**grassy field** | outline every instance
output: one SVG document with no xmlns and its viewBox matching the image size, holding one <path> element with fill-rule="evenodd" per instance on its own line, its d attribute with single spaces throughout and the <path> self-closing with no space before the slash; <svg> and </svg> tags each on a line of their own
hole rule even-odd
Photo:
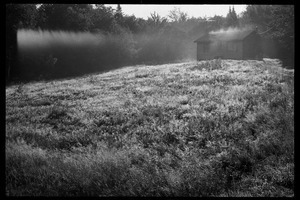
<svg viewBox="0 0 300 200">
<path fill-rule="evenodd" d="M 10 86 L 6 88 L 6 194 L 10 196 L 42 195 L 57 196 L 294 196 L 294 71 L 281 68 L 277 59 L 266 59 L 262 61 L 215 60 L 208 62 L 191 62 L 151 66 L 130 66 L 100 74 L 95 74 L 68 80 L 44 81 Z"/>
</svg>

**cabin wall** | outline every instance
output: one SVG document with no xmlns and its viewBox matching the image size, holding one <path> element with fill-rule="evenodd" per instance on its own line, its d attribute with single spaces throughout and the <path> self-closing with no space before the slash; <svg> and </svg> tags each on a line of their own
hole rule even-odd
<svg viewBox="0 0 300 200">
<path fill-rule="evenodd" d="M 262 57 L 262 51 L 261 40 L 260 36 L 254 33 L 252 34 L 251 34 L 247 37 L 244 39 L 243 52 L 243 59 L 257 59 L 261 57 Z"/>
<path fill-rule="evenodd" d="M 279 50 L 279 44 L 275 41 L 270 39 L 262 38 L 261 41 L 262 50 L 263 54 L 263 57 L 270 58 L 277 58 L 279 54 L 278 48 Z"/>
<path fill-rule="evenodd" d="M 201 60 L 212 59 L 214 58 L 211 58 L 212 54 L 210 52 L 212 51 L 208 48 L 210 47 L 210 43 L 197 43 L 197 60 Z"/>
<path fill-rule="evenodd" d="M 217 58 L 230 59 L 242 59 L 243 55 L 243 46 L 242 41 L 237 41 L 225 42 L 217 41 L 213 43 L 197 43 L 197 60 L 205 60 Z"/>
<path fill-rule="evenodd" d="M 242 55 L 243 49 L 242 41 L 229 41 L 231 42 L 227 42 L 227 48 L 222 50 L 224 51 L 224 57 L 228 59 L 242 59 L 243 53 Z"/>
</svg>

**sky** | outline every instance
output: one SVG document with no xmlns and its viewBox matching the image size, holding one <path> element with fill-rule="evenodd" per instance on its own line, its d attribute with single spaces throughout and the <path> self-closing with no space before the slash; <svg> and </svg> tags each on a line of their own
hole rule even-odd
<svg viewBox="0 0 300 200">
<path fill-rule="evenodd" d="M 203 17 L 208 17 L 206 18 L 212 17 L 215 15 L 220 15 L 225 17 L 227 14 L 229 10 L 229 6 L 231 7 L 234 6 L 234 8 L 238 16 L 241 12 L 242 12 L 246 10 L 246 5 L 229 5 L 230 4 L 224 5 L 201 5 L 197 4 L 193 5 L 194 4 L 186 5 L 167 4 L 163 5 L 152 5 L 124 4 L 120 4 L 122 9 L 123 13 L 129 15 L 133 15 L 139 18 L 149 19 L 147 18 L 150 17 L 150 13 L 156 12 L 157 13 L 162 17 L 166 17 L 169 13 L 169 11 L 174 9 L 175 7 L 180 9 L 182 11 L 187 13 L 189 17 L 196 17 L 194 18 Z M 105 6 L 109 6 L 115 9 L 116 9 L 117 5 L 118 4 L 105 4 Z"/>
</svg>

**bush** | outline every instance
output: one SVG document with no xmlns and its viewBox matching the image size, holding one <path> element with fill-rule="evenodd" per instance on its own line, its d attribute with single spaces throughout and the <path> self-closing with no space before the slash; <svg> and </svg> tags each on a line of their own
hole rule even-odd
<svg viewBox="0 0 300 200">
<path fill-rule="evenodd" d="M 190 69 L 193 70 L 204 70 L 202 69 L 210 70 L 221 69 L 222 67 L 222 60 L 220 59 L 213 59 L 215 60 L 206 61 L 202 61 L 198 63 L 197 64 L 197 65 Z"/>
</svg>

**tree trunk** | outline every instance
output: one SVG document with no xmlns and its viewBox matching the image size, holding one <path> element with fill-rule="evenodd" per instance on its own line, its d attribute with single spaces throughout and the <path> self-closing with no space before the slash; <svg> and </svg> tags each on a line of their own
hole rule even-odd
<svg viewBox="0 0 300 200">
<path fill-rule="evenodd" d="M 17 30 L 10 29 L 10 30 L 6 32 L 6 71 L 6 82 L 7 82 L 11 81 L 12 77 L 13 75 L 14 77 L 14 73 L 17 69 L 16 70 L 17 58 Z"/>
</svg>

